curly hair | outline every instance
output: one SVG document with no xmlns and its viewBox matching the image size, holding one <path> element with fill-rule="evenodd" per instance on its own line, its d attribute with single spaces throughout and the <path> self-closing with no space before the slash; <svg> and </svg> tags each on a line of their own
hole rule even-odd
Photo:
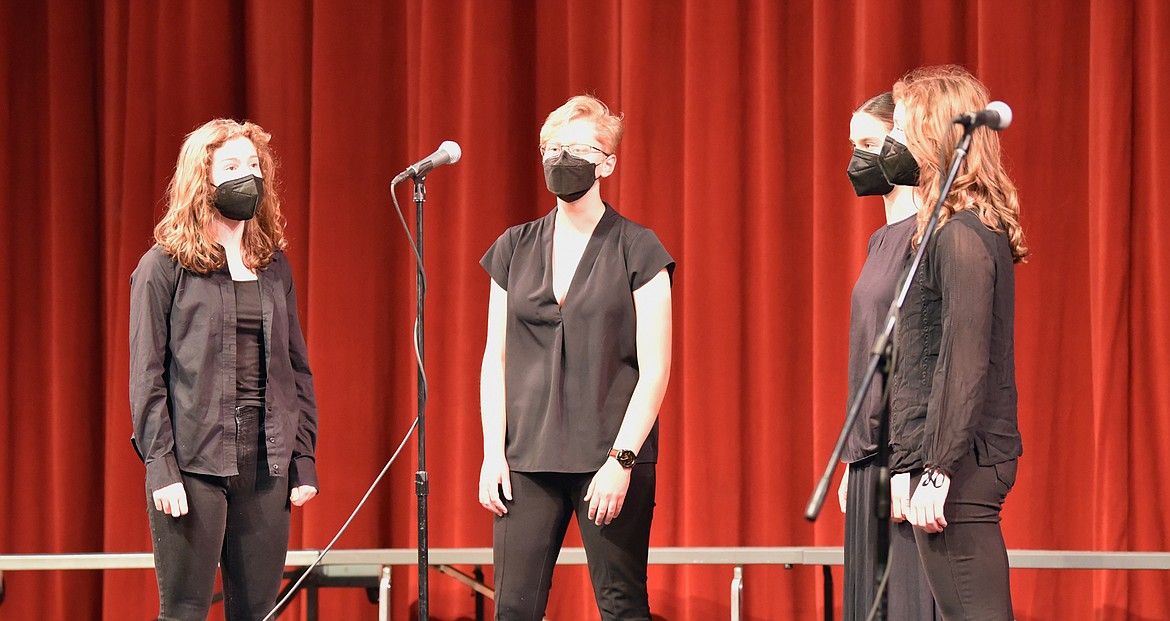
<svg viewBox="0 0 1170 621">
<path fill-rule="evenodd" d="M 284 221 L 277 192 L 276 161 L 269 145 L 271 136 L 258 125 L 249 121 L 238 122 L 230 119 L 215 119 L 204 124 L 187 135 L 181 148 L 173 176 L 167 188 L 167 210 L 154 229 L 154 239 L 159 246 L 185 269 L 202 275 L 220 270 L 226 265 L 225 249 L 214 239 L 213 228 L 215 210 L 211 168 L 215 151 L 228 141 L 238 137 L 247 137 L 256 148 L 265 187 L 254 217 L 245 222 L 242 243 L 242 256 L 245 266 L 261 270 L 271 262 L 276 252 L 285 248 Z"/>
<path fill-rule="evenodd" d="M 952 122 L 953 117 L 964 112 L 983 109 L 990 102 L 987 88 L 962 66 L 944 65 L 912 69 L 894 85 L 894 98 L 906 108 L 905 129 L 908 148 L 918 161 L 921 169 L 917 193 L 923 206 L 918 215 L 918 230 L 913 242 L 915 247 L 919 244 L 934 205 L 938 198 L 940 177 L 951 167 L 951 162 L 941 160 L 960 139 L 963 130 Z M 959 172 L 940 213 L 940 226 L 959 210 L 975 210 L 984 226 L 1007 235 L 1014 262 L 1023 262 L 1029 253 L 1019 219 L 1020 209 L 1016 187 L 1002 166 L 999 134 L 986 128 L 979 128 L 973 138 L 964 166 Z"/>
</svg>

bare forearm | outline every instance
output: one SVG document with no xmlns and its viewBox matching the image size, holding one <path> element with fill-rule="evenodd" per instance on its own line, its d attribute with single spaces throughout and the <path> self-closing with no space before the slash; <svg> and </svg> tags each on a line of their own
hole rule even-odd
<svg viewBox="0 0 1170 621">
<path fill-rule="evenodd" d="M 644 373 L 641 377 L 633 393 L 621 426 L 614 443 L 615 448 L 628 449 L 638 453 L 654 425 L 667 387 L 668 377 L 667 372 L 659 372 L 650 376 Z"/>
<path fill-rule="evenodd" d="M 504 395 L 504 375 L 502 363 L 485 360 L 481 370 L 480 401 L 484 457 L 503 457 L 506 425 L 505 418 Z"/>
</svg>

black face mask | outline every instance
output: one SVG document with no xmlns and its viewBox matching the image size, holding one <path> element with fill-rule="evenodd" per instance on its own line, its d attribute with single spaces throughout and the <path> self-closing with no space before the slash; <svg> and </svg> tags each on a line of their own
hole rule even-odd
<svg viewBox="0 0 1170 621">
<path fill-rule="evenodd" d="M 855 148 L 847 169 L 847 173 L 857 196 L 883 196 L 892 192 L 893 186 L 886 179 L 878 165 L 878 155 L 864 150 Z"/>
<path fill-rule="evenodd" d="M 563 149 L 556 159 L 544 161 L 544 173 L 548 190 L 565 202 L 570 203 L 577 201 L 586 194 L 596 181 L 596 169 L 597 165 L 585 159 L 573 155 Z"/>
<path fill-rule="evenodd" d="M 887 135 L 878 158 L 878 166 L 888 182 L 893 185 L 914 186 L 918 185 L 920 169 L 918 163 L 906 145 Z"/>
<path fill-rule="evenodd" d="M 263 179 L 254 175 L 249 175 L 240 178 L 224 182 L 217 187 L 215 193 L 215 206 L 224 217 L 232 220 L 241 221 L 248 220 L 254 217 L 263 192 Z"/>
</svg>

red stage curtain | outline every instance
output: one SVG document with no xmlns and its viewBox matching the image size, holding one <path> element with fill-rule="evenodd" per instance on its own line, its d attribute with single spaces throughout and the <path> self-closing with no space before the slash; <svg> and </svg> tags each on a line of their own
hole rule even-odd
<svg viewBox="0 0 1170 621">
<path fill-rule="evenodd" d="M 251 117 L 275 134 L 294 267 L 320 402 L 320 497 L 294 514 L 293 547 L 321 547 L 331 538 L 408 427 L 415 411 L 413 264 L 386 191 L 392 175 L 448 138 L 464 146 L 463 161 L 432 174 L 427 209 L 430 526 L 432 547 L 490 546 L 490 516 L 477 505 L 475 488 L 481 455 L 477 386 L 489 286 L 477 260 L 504 227 L 544 215 L 554 203 L 544 189 L 536 146 L 542 117 L 572 94 L 591 91 L 627 116 L 628 133 L 603 195 L 624 214 L 655 229 L 677 260 L 674 373 L 663 410 L 655 546 L 839 545 L 843 524 L 832 502 L 814 527 L 800 514 L 844 416 L 848 298 L 871 231 L 883 223 L 879 200 L 854 198 L 845 175 L 849 112 L 916 65 L 961 62 L 1017 113 L 1002 140 L 1020 195 L 1032 258 L 1018 269 L 1017 356 L 1025 456 L 1003 522 L 1009 547 L 1120 550 L 1165 549 L 1169 519 L 1170 357 L 1170 219 L 1164 205 L 1160 122 L 1168 102 L 1170 7 L 1160 0 L 1085 0 L 1051 3 L 1006 0 L 676 1 L 115 2 L 48 0 L 0 3 L 0 198 L 0 520 L 0 553 L 148 551 L 143 472 L 128 442 L 128 278 L 161 212 L 163 192 L 185 133 L 214 116 Z M 1170 616 L 1166 573 L 1017 570 L 1012 575 L 1019 619 L 1162 619 Z M 139 619 L 157 611 L 154 577 L 147 570 L 68 573 L 8 573 L 2 619 Z M 651 605 L 663 620 L 706 621 L 727 616 L 730 567 L 651 567 Z M 407 451 L 339 547 L 415 546 L 414 450 Z M 746 571 L 748 619 L 808 619 L 820 614 L 818 570 L 750 567 Z M 549 618 L 596 618 L 584 568 L 558 568 Z M 472 595 L 433 573 L 430 611 L 434 619 L 470 618 Z M 363 592 L 338 590 L 322 594 L 323 619 L 374 618 Z M 396 619 L 415 605 L 416 569 L 394 571 Z"/>
</svg>

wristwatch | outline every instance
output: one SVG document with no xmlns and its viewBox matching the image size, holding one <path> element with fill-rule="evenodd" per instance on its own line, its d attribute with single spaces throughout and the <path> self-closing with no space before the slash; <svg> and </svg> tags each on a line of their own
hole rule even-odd
<svg viewBox="0 0 1170 621">
<path fill-rule="evenodd" d="M 632 468 L 635 464 L 638 456 L 633 451 L 625 449 L 618 449 L 614 448 L 609 451 L 609 457 L 615 458 L 622 467 L 626 469 Z"/>
</svg>

